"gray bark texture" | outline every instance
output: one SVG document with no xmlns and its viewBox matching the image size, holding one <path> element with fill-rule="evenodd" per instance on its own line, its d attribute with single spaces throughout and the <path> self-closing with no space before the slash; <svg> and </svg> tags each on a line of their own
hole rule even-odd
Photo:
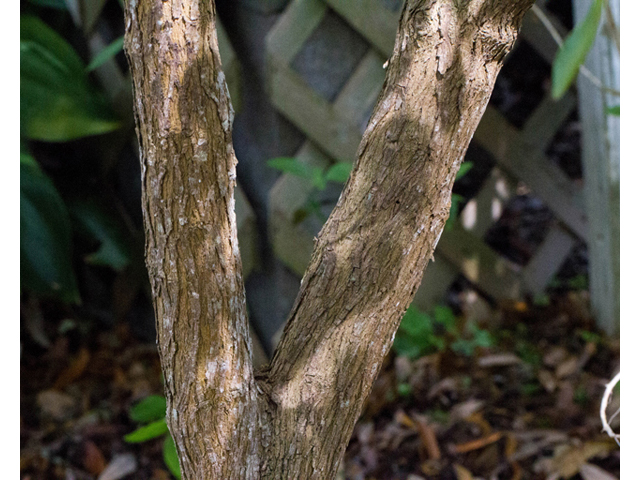
<svg viewBox="0 0 640 480">
<path fill-rule="evenodd" d="M 234 212 L 235 158 L 231 136 L 233 113 L 220 61 L 215 30 L 215 8 L 210 0 L 129 0 L 125 10 L 126 28 L 125 42 L 133 79 L 137 128 L 141 152 L 147 265 L 155 301 L 160 356 L 166 383 L 167 421 L 178 450 L 184 479 L 334 479 L 354 426 L 403 315 L 411 301 L 448 218 L 453 181 L 485 108 L 504 58 L 514 44 L 521 19 L 534 0 L 406 0 L 382 92 L 363 137 L 352 174 L 337 205 L 317 239 L 315 250 L 273 360 L 264 370 L 254 373 Z"/>
</svg>

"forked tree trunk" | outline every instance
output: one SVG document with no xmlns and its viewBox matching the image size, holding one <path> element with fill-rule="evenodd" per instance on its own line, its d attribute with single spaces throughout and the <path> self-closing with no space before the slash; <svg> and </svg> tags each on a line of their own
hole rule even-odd
<svg viewBox="0 0 640 480">
<path fill-rule="evenodd" d="M 472 136 L 485 109 L 503 59 L 513 46 L 522 17 L 534 0 L 406 0 L 384 86 L 360 146 L 354 170 L 333 213 L 319 235 L 316 247 L 273 361 L 263 372 L 254 372 L 234 214 L 235 156 L 230 135 L 233 116 L 217 46 L 214 6 L 210 0 L 129 0 L 126 10 L 126 48 L 131 67 L 135 94 L 135 109 L 141 152 L 147 264 L 155 301 L 159 348 L 166 385 L 168 426 L 176 442 L 184 479 L 334 479 L 354 426 L 403 315 L 413 297 L 448 217 L 453 182 Z"/>
</svg>

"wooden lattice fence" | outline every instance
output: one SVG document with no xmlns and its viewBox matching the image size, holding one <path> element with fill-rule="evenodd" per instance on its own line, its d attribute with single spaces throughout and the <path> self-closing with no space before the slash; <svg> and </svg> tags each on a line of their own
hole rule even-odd
<svg viewBox="0 0 640 480">
<path fill-rule="evenodd" d="M 429 265 L 414 303 L 428 311 L 441 300 L 460 273 L 481 292 L 496 300 L 517 299 L 524 295 L 542 292 L 576 245 L 587 240 L 587 222 L 579 188 L 561 169 L 546 158 L 544 151 L 575 109 L 575 95 L 570 93 L 557 103 L 546 96 L 528 117 L 522 128 L 514 127 L 493 105 L 488 107 L 473 140 L 494 158 L 495 165 L 477 194 L 468 201 L 457 222 L 443 233 L 433 263 Z M 392 52 L 401 0 L 306 0 L 292 2 L 267 37 L 268 89 L 271 100 L 277 109 L 308 136 L 308 140 L 295 157 L 311 165 L 325 167 L 336 161 L 353 161 L 368 118 L 384 81 L 383 65 Z M 341 17 L 368 42 L 369 48 L 334 98 L 313 89 L 312 83 L 294 68 L 295 60 L 313 35 L 317 35 L 327 14 Z M 312 252 L 314 236 L 320 228 L 320 221 L 312 216 L 300 221 L 300 211 L 304 208 L 313 187 L 307 181 L 286 173 L 271 190 L 269 207 L 271 240 L 276 254 L 294 273 L 302 275 Z M 543 201 L 555 217 L 544 239 L 526 265 L 516 265 L 495 252 L 483 239 L 488 230 L 500 217 L 506 205 L 515 194 L 518 183 L 523 183 Z M 558 48 L 536 16 L 529 14 L 524 21 L 521 36 L 549 65 L 552 61 Z M 561 33 L 565 30 L 552 15 L 546 13 Z"/>
</svg>

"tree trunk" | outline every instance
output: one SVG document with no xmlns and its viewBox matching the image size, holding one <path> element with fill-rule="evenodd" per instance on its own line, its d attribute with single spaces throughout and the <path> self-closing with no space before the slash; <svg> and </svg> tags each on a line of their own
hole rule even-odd
<svg viewBox="0 0 640 480">
<path fill-rule="evenodd" d="M 452 185 L 469 143 L 486 106 L 503 60 L 514 44 L 521 19 L 534 0 L 406 0 L 384 86 L 362 141 L 352 174 L 333 213 L 322 230 L 282 338 L 270 366 L 261 372 L 252 372 L 250 340 L 235 223 L 233 193 L 236 160 L 231 141 L 232 110 L 220 62 L 215 31 L 215 10 L 210 0 L 130 0 L 126 9 L 126 48 L 132 70 L 137 128 L 141 149 L 147 264 L 155 301 L 160 356 L 166 383 L 167 421 L 177 447 L 184 479 L 334 479 L 354 426 L 403 315 L 413 297 L 448 217 Z"/>
</svg>

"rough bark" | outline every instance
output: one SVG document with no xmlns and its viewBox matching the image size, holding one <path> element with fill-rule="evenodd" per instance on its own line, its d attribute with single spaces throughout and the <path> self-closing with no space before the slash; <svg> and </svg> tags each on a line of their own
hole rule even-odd
<svg viewBox="0 0 640 480">
<path fill-rule="evenodd" d="M 126 12 L 126 46 L 132 71 L 143 177 L 143 206 L 147 239 L 147 263 L 155 300 L 159 347 L 166 384 L 168 425 L 177 444 L 184 479 L 329 479 L 335 476 L 353 428 L 401 318 L 412 299 L 448 217 L 452 185 L 471 138 L 484 111 L 504 57 L 512 47 L 522 18 L 534 0 L 406 0 L 387 78 L 357 154 L 356 167 L 320 236 L 275 357 L 268 368 L 254 376 L 233 206 L 236 161 L 231 141 L 232 112 L 217 47 L 214 7 L 209 0 L 130 0 Z"/>
</svg>

